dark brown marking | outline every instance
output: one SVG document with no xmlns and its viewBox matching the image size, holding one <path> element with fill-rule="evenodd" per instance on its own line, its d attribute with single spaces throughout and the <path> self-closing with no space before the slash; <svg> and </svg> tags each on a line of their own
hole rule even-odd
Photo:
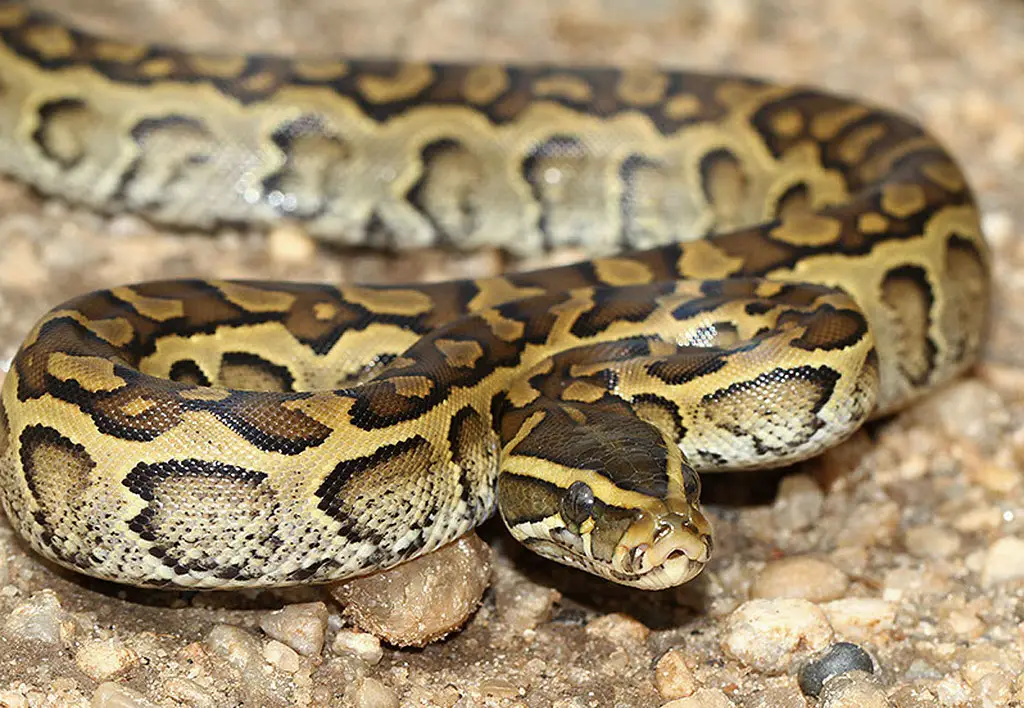
<svg viewBox="0 0 1024 708">
<path fill-rule="evenodd" d="M 257 355 L 247 352 L 225 352 L 222 356 L 218 380 L 218 385 L 237 390 L 283 392 L 294 391 L 294 377 L 287 367 L 268 361 Z"/>
<path fill-rule="evenodd" d="M 210 386 L 211 382 L 209 378 L 200 367 L 198 363 L 193 360 L 187 359 L 177 360 L 170 368 L 169 378 L 174 381 L 187 384 L 194 386 Z"/>
</svg>

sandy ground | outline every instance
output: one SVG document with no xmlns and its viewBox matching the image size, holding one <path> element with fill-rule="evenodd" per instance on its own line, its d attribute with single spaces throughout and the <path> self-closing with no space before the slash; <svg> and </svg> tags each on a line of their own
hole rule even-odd
<svg viewBox="0 0 1024 708">
<path fill-rule="evenodd" d="M 461 0 L 221 0 L 217 5 L 199 0 L 47 0 L 44 4 L 97 31 L 190 45 L 453 59 L 600 61 L 736 71 L 790 81 L 805 81 L 900 108 L 927 124 L 962 162 L 979 195 L 995 256 L 996 316 L 985 361 L 977 373 L 779 481 L 777 476 L 730 478 L 713 486 L 751 485 L 750 502 L 713 509 L 719 543 L 715 561 L 697 583 L 656 594 L 628 591 L 534 559 L 516 548 L 497 524 L 482 530 L 496 552 L 496 582 L 465 632 L 423 650 L 392 650 L 344 628 L 337 606 L 301 605 L 287 621 L 268 621 L 270 611 L 287 603 L 323 599 L 311 592 L 208 595 L 147 593 L 96 583 L 57 571 L 26 550 L 0 520 L 0 706 L 178 705 L 537 706 L 689 706 L 814 706 L 796 684 L 800 667 L 811 654 L 842 638 L 872 654 L 876 675 L 855 672 L 829 684 L 821 705 L 991 706 L 1024 704 L 1024 484 L 1024 346 L 1024 247 L 1015 235 L 1024 218 L 1024 5 L 1010 0 L 611 0 L 502 3 Z M 504 264 L 496 253 L 395 258 L 321 250 L 287 233 L 167 234 L 132 218 L 107 219 L 35 197 L 17 185 L 0 182 L 0 362 L 9 359 L 28 327 L 45 309 L 80 291 L 146 278 L 199 275 L 377 282 L 496 272 Z"/>
</svg>

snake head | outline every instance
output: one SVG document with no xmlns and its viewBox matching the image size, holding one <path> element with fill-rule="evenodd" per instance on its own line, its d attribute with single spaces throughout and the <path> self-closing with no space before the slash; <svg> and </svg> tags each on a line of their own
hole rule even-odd
<svg viewBox="0 0 1024 708">
<path fill-rule="evenodd" d="M 599 429 L 601 445 L 589 443 L 578 449 L 579 439 L 559 447 L 532 448 L 532 455 L 512 454 L 504 461 L 498 481 L 498 507 L 509 530 L 516 539 L 541 556 L 629 586 L 653 590 L 679 585 L 700 574 L 712 552 L 711 527 L 699 507 L 700 483 L 695 471 L 686 463 L 677 445 L 656 433 L 652 426 L 629 428 L 628 419 L 625 427 Z M 556 454 L 561 461 L 578 460 L 586 463 L 573 468 L 553 463 Z"/>
</svg>

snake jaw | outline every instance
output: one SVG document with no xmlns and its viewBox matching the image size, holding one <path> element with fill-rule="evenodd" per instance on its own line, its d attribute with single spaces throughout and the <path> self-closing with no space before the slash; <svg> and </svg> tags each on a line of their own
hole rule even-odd
<svg viewBox="0 0 1024 708">
<path fill-rule="evenodd" d="M 617 546 L 613 563 L 624 576 L 630 576 L 632 580 L 629 585 L 653 590 L 671 587 L 687 582 L 699 574 L 710 559 L 712 548 L 710 523 L 697 508 L 690 508 L 686 513 L 668 512 L 655 516 L 649 513 L 642 513 Z"/>
</svg>

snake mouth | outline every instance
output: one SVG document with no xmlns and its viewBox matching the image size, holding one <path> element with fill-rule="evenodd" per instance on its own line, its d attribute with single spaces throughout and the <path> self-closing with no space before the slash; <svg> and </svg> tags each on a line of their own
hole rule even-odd
<svg viewBox="0 0 1024 708">
<path fill-rule="evenodd" d="M 696 577 L 710 560 L 713 549 L 710 524 L 698 510 L 692 508 L 687 515 L 674 512 L 665 513 L 655 519 L 645 514 L 629 529 L 616 549 L 613 563 L 620 575 L 628 579 L 624 584 L 651 590 L 663 589 L 680 585 Z"/>
</svg>

